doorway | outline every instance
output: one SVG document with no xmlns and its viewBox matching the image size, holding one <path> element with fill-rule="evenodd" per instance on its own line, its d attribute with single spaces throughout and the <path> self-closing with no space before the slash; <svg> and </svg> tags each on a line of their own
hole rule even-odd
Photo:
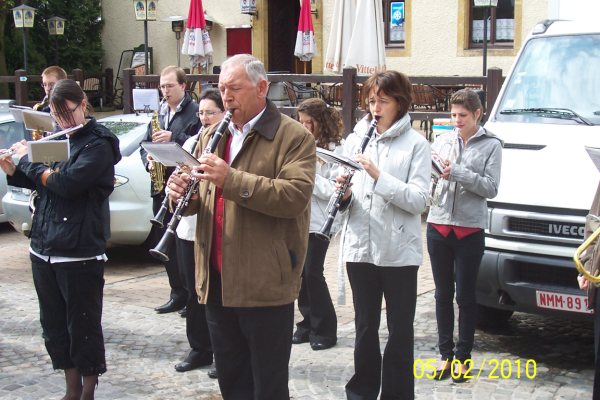
<svg viewBox="0 0 600 400">
<path fill-rule="evenodd" d="M 268 70 L 273 72 L 278 71 L 290 73 L 301 73 L 296 62 L 297 58 L 294 56 L 294 52 L 298 23 L 300 12 L 300 2 L 297 0 L 268 0 Z"/>
</svg>

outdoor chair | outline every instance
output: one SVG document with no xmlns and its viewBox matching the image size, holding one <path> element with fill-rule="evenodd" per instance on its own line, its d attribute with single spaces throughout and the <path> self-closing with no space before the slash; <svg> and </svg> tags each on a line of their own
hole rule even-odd
<svg viewBox="0 0 600 400">
<path fill-rule="evenodd" d="M 105 95 L 104 90 L 101 79 L 96 77 L 90 77 L 84 79 L 82 84 L 82 88 L 86 95 L 89 103 L 95 107 L 97 106 L 101 111 L 104 105 Z"/>
</svg>

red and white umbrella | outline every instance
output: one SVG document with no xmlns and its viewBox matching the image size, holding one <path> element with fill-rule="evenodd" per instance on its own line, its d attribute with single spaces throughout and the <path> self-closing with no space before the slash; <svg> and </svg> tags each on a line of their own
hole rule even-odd
<svg viewBox="0 0 600 400">
<path fill-rule="evenodd" d="M 317 53 L 317 49 L 315 39 L 311 11 L 310 0 L 302 0 L 295 49 L 294 55 L 304 62 L 310 61 Z"/>
<path fill-rule="evenodd" d="M 334 6 L 333 16 L 325 59 L 325 72 L 342 73 L 343 63 L 347 54 L 353 27 L 355 18 L 355 0 L 336 0 Z"/>
<path fill-rule="evenodd" d="M 386 71 L 385 48 L 383 25 L 382 1 L 378 0 L 358 0 L 356 12 L 356 17 L 348 50 L 344 63 L 344 67 L 356 67 L 358 75 L 369 75 L 376 72 Z"/>
<path fill-rule="evenodd" d="M 190 56 L 190 66 L 195 67 L 203 65 L 207 65 L 213 52 L 212 44 L 208 32 L 205 30 L 206 24 L 202 2 L 202 0 L 190 0 L 187 22 L 187 26 L 181 51 L 181 53 Z"/>
</svg>

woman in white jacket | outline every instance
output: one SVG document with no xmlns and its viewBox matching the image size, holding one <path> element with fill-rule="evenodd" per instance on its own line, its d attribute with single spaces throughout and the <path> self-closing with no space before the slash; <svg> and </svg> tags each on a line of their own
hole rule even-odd
<svg viewBox="0 0 600 400">
<path fill-rule="evenodd" d="M 431 169 L 430 147 L 424 137 L 412 129 L 408 112 L 412 99 L 411 83 L 405 75 L 394 70 L 373 74 L 363 85 L 363 99 L 368 107 L 368 115 L 355 128 L 344 144 L 344 153 L 360 163 L 364 169 L 355 173 L 350 187 L 344 195 L 341 207 L 346 216 L 342 238 L 342 252 L 353 294 L 356 331 L 354 358 L 355 373 L 346 386 L 347 399 L 376 399 L 381 389 L 381 399 L 414 399 L 413 354 L 414 335 L 413 324 L 416 304 L 417 270 L 422 261 L 421 214 L 426 207 Z M 389 335 L 382 360 L 378 333 L 383 296 L 386 301 L 386 313 Z M 361 154 L 356 154 L 369 123 L 374 118 L 378 120 L 375 134 Z M 338 185 L 346 179 L 343 175 L 338 177 Z"/>
<path fill-rule="evenodd" d="M 318 159 L 317 163 L 315 184 L 311 200 L 311 215 L 309 239 L 307 254 L 302 275 L 302 282 L 298 300 L 298 308 L 304 319 L 296 324 L 297 328 L 292 338 L 292 343 L 297 344 L 309 342 L 313 350 L 323 350 L 334 346 L 337 341 L 337 319 L 332 301 L 324 275 L 324 264 L 329 242 L 316 236 L 314 232 L 319 232 L 326 220 L 328 203 L 335 190 L 333 181 L 337 175 L 337 166 Z M 315 137 L 317 147 L 340 153 L 343 130 L 343 123 L 339 112 L 333 107 L 328 106 L 323 100 L 314 98 L 303 101 L 298 107 L 298 119 Z M 334 227 L 331 232 L 336 232 Z"/>
</svg>

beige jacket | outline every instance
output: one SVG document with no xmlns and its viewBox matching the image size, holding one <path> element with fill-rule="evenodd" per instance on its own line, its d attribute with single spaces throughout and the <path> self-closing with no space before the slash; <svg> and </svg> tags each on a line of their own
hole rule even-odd
<svg viewBox="0 0 600 400">
<path fill-rule="evenodd" d="M 299 292 L 301 275 L 307 247 L 310 217 L 310 203 L 315 177 L 316 155 L 314 137 L 296 121 L 280 113 L 272 102 L 268 101 L 266 110 L 246 138 L 241 149 L 232 164 L 223 189 L 224 205 L 222 264 L 222 305 L 229 307 L 257 307 L 282 305 L 294 302 Z M 215 189 L 214 185 L 205 181 L 199 186 L 199 199 L 191 204 L 185 214 L 197 213 L 197 223 L 195 247 L 196 269 L 196 289 L 200 303 L 206 303 L 209 290 L 210 258 L 212 236 Z M 199 152 L 205 148 L 215 128 L 213 127 L 204 134 L 197 148 Z M 228 130 L 218 145 L 216 153 L 221 157 L 229 134 Z"/>
</svg>

